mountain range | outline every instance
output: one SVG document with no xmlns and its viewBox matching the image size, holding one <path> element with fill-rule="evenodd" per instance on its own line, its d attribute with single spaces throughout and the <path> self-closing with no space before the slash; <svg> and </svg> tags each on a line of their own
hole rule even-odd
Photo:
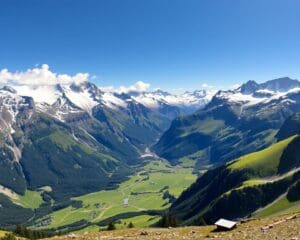
<svg viewBox="0 0 300 240">
<path fill-rule="evenodd" d="M 205 92 L 200 95 L 190 93 L 190 98 L 180 102 L 177 96 L 157 91 L 152 93 L 127 93 L 105 92 L 92 83 L 85 82 L 80 84 L 62 85 L 25 85 L 3 86 L 0 90 L 0 184 L 1 192 L 0 206 L 8 206 L 0 208 L 1 215 L 12 219 L 9 213 L 14 205 L 9 204 L 5 196 L 16 195 L 24 195 L 27 190 L 43 191 L 43 198 L 49 198 L 57 202 L 65 201 L 73 197 L 100 190 L 113 188 L 133 172 L 131 166 L 141 163 L 143 154 L 160 136 L 169 126 L 173 118 L 185 112 L 191 112 L 197 106 L 201 109 L 207 100 Z M 156 105 L 144 105 L 145 95 L 150 99 L 155 99 Z M 26 210 L 19 210 L 20 215 L 27 216 Z M 10 223 L 11 219 L 4 218 L 2 222 Z"/>
<path fill-rule="evenodd" d="M 234 90 L 222 91 L 217 92 L 206 106 L 190 115 L 180 116 L 173 121 L 170 128 L 165 132 L 158 142 L 153 148 L 157 154 L 167 159 L 175 164 L 189 159 L 195 161 L 200 168 L 207 166 L 223 163 L 248 153 L 262 149 L 268 146 L 276 141 L 275 136 L 286 118 L 299 111 L 300 107 L 300 84 L 298 80 L 294 80 L 287 78 L 280 78 L 259 84 L 254 81 L 249 81 L 238 88 Z"/>
<path fill-rule="evenodd" d="M 161 90 L 157 90 L 152 92 L 130 92 L 129 94 L 133 99 L 147 107 L 168 116 L 172 119 L 180 115 L 187 114 L 191 113 L 204 107 L 211 99 L 216 91 L 210 90 L 196 90 L 192 92 L 187 91 L 181 94 L 171 94 L 167 92 Z"/>
<path fill-rule="evenodd" d="M 216 92 L 201 90 L 179 94 L 173 94 L 159 90 L 148 92 L 131 91 L 127 92 L 108 91 L 89 82 L 67 85 L 19 85 L 3 86 L 0 91 L 0 225 L 9 226 L 19 223 L 29 222 L 49 214 L 50 210 L 64 208 L 74 203 L 73 198 L 98 191 L 114 189 L 135 173 L 136 167 L 145 165 L 145 157 L 149 162 L 153 158 L 169 162 L 176 170 L 176 165 L 183 167 L 192 167 L 199 178 L 172 205 L 168 213 L 176 215 L 181 224 L 198 224 L 211 223 L 220 216 L 236 219 L 259 213 L 259 209 L 277 202 L 297 202 L 299 158 L 298 160 L 300 116 L 300 81 L 288 78 L 280 78 L 259 84 L 252 80 L 233 90 L 223 90 Z M 25 196 L 28 191 L 40 191 L 44 203 L 34 211 L 11 201 L 16 196 Z M 167 196 L 174 200 L 173 196 L 162 191 Z M 162 186 L 163 191 L 169 186 Z"/>
</svg>

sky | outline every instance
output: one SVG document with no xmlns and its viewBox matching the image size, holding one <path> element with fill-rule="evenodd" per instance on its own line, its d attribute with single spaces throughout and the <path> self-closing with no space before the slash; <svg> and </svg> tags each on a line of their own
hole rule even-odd
<svg viewBox="0 0 300 240">
<path fill-rule="evenodd" d="M 300 0 L 294 0 L 98 0 L 0 0 L 0 70 L 5 75 L 44 69 L 62 76 L 69 76 L 70 78 L 87 77 L 99 86 L 129 86 L 139 81 L 149 84 L 153 89 L 157 88 L 174 91 L 198 89 L 203 87 L 228 88 L 251 79 L 260 82 L 284 76 L 300 79 Z"/>
</svg>

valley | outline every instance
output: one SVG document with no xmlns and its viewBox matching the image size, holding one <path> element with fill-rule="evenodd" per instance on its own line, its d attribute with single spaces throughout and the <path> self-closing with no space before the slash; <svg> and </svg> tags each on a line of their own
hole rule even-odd
<svg viewBox="0 0 300 240">
<path fill-rule="evenodd" d="M 107 224 L 116 220 L 118 228 L 126 227 L 130 221 L 137 227 L 145 227 L 150 226 L 155 223 L 160 219 L 160 214 L 168 208 L 175 198 L 179 196 L 184 189 L 192 183 L 196 179 L 196 175 L 192 174 L 193 169 L 179 166 L 173 167 L 166 161 L 159 159 L 146 158 L 141 166 L 136 167 L 134 175 L 130 176 L 129 179 L 123 182 L 115 189 L 96 192 L 70 199 L 80 203 L 78 207 L 69 206 L 37 220 L 35 226 L 42 229 L 64 229 L 73 225 L 77 222 L 84 221 L 79 227 L 84 229 L 86 227 L 90 230 L 94 225 L 96 230 L 100 228 L 96 224 L 106 228 Z M 42 225 L 43 222 L 50 222 L 46 225 Z"/>
</svg>

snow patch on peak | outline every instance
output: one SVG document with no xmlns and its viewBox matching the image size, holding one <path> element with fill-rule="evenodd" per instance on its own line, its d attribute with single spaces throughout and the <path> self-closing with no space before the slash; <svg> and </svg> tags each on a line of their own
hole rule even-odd
<svg viewBox="0 0 300 240">
<path fill-rule="evenodd" d="M 87 82 L 81 83 L 74 83 L 70 85 L 63 85 L 59 84 L 53 85 L 17 85 L 13 88 L 7 87 L 0 89 L 5 93 L 13 93 L 17 96 L 25 96 L 32 97 L 37 106 L 37 110 L 45 112 L 52 108 L 55 113 L 55 117 L 59 112 L 65 113 L 68 109 L 72 112 L 75 108 L 77 112 L 79 110 L 85 111 L 91 114 L 94 107 L 100 104 L 104 105 L 111 108 L 124 107 L 124 109 L 127 105 L 126 101 L 120 98 L 114 93 L 105 93 L 100 90 L 97 86 L 91 83 Z M 58 118 L 61 119 L 61 114 L 59 114 Z"/>
<path fill-rule="evenodd" d="M 127 106 L 127 102 L 122 99 L 117 97 L 114 93 L 106 92 L 105 92 L 102 97 L 103 104 L 104 104 L 110 108 L 115 109 L 119 107 L 126 108 Z"/>
<path fill-rule="evenodd" d="M 41 103 L 54 104 L 59 97 L 62 96 L 62 92 L 60 91 L 56 85 L 44 85 L 38 86 L 20 85 L 16 85 L 18 86 L 14 86 L 14 87 L 19 95 L 32 97 L 36 103 Z"/>
<path fill-rule="evenodd" d="M 25 97 L 20 96 L 13 92 L 16 92 L 3 88 L 1 89 L 0 90 L 0 128 L 1 132 L 7 132 L 11 134 L 14 133 L 13 125 L 16 121 L 18 115 L 21 109 L 23 110 L 23 109 L 27 108 L 31 110 L 33 109 L 34 105 L 31 98 Z M 31 114 L 29 114 L 28 117 L 31 117 Z"/>
<path fill-rule="evenodd" d="M 214 96 L 214 101 L 218 100 L 217 102 L 221 103 L 224 101 L 241 104 L 247 107 L 259 104 L 263 104 L 268 103 L 275 100 L 279 100 L 283 103 L 290 103 L 294 100 L 288 98 L 293 94 L 300 93 L 300 85 L 299 81 L 295 80 L 289 80 L 289 83 L 285 83 L 285 78 L 281 78 L 283 79 L 269 81 L 265 83 L 261 84 L 257 84 L 257 83 L 253 81 L 249 81 L 248 83 L 244 84 L 239 88 L 235 90 L 220 91 Z"/>
<path fill-rule="evenodd" d="M 191 107 L 200 108 L 210 101 L 213 96 L 215 92 L 212 91 L 200 90 L 192 92 L 185 92 L 182 94 L 171 94 L 167 92 L 159 90 L 152 92 L 145 92 L 133 95 L 132 96 L 133 99 L 138 102 L 150 108 L 155 109 L 159 108 L 161 105 L 165 104 L 173 106 L 182 107 Z"/>
<path fill-rule="evenodd" d="M 99 104 L 100 103 L 96 101 L 94 97 L 89 91 L 88 89 L 81 89 L 81 91 L 72 91 L 74 90 L 70 87 L 65 87 L 64 90 L 65 96 L 73 103 L 80 108 L 88 112 L 91 112 L 92 108 Z"/>
</svg>

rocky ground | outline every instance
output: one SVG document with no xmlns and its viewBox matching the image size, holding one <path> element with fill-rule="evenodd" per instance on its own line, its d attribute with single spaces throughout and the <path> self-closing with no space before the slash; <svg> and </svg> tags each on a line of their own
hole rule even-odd
<svg viewBox="0 0 300 240">
<path fill-rule="evenodd" d="M 110 231 L 103 231 L 95 233 L 86 233 L 81 235 L 71 234 L 65 236 L 55 237 L 53 239 L 62 240 L 68 239 L 81 240 L 100 240 L 104 239 L 111 240 L 164 240 L 191 239 L 205 239 L 240 240 L 244 239 L 251 240 L 300 240 L 300 214 L 284 216 L 273 219 L 265 219 L 247 220 L 249 221 L 239 223 L 237 227 L 233 230 L 224 232 L 216 232 L 214 226 L 198 227 L 187 227 L 167 229 L 152 228 L 144 229 L 129 229 Z"/>
</svg>

